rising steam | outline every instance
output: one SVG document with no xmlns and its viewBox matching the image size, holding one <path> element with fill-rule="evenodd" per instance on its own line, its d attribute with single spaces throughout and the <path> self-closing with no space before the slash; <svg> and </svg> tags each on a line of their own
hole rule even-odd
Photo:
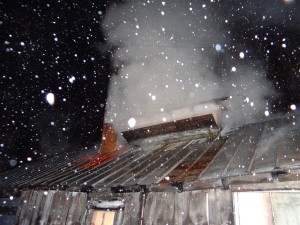
<svg viewBox="0 0 300 225">
<path fill-rule="evenodd" d="M 107 113 L 106 118 L 107 122 L 112 122 L 118 131 L 123 131 L 131 128 L 133 119 L 137 125 L 145 118 L 152 123 L 160 123 L 165 121 L 176 112 L 180 114 L 185 113 L 189 116 L 195 111 L 195 105 L 214 99 L 229 96 L 228 100 L 223 102 L 222 117 L 223 126 L 230 126 L 252 122 L 265 115 L 267 104 L 266 98 L 273 94 L 270 83 L 266 80 L 263 65 L 251 59 L 251 63 L 247 59 L 248 55 L 247 49 L 236 53 L 229 50 L 235 47 L 232 46 L 227 25 L 230 21 L 222 15 L 218 15 L 218 10 L 214 9 L 213 2 L 202 4 L 197 1 L 171 1 L 167 2 L 151 1 L 131 1 L 111 6 L 107 13 L 102 26 L 109 44 L 117 49 L 112 53 L 114 66 L 119 70 L 117 75 L 112 76 L 107 104 Z M 222 65 L 218 64 L 218 58 L 222 58 Z"/>
</svg>

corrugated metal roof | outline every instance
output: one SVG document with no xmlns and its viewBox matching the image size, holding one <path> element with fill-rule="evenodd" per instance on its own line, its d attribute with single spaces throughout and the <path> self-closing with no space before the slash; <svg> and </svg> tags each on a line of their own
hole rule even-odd
<svg viewBox="0 0 300 225">
<path fill-rule="evenodd" d="M 32 186 L 53 186 L 58 185 L 72 187 L 84 186 L 103 187 L 109 187 L 138 185 L 167 184 L 171 183 L 216 180 L 231 177 L 252 175 L 277 171 L 299 169 L 300 165 L 300 136 L 299 127 L 295 122 L 295 118 L 290 118 L 259 123 L 245 126 L 238 129 L 229 135 L 213 139 L 209 136 L 197 135 L 198 130 L 190 131 L 193 135 L 188 138 L 181 136 L 174 138 L 177 134 L 172 134 L 172 141 L 168 142 L 164 139 L 148 139 L 139 142 L 140 146 L 135 146 L 128 150 L 124 149 L 110 155 L 99 154 L 95 148 L 91 150 L 57 154 L 53 156 L 0 174 L 0 189 L 17 188 Z"/>
</svg>

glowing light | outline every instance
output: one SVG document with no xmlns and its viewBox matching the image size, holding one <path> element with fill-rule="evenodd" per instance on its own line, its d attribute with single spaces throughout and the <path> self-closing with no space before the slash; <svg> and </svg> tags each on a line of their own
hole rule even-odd
<svg viewBox="0 0 300 225">
<path fill-rule="evenodd" d="M 46 96 L 46 100 L 49 104 L 50 105 L 54 105 L 55 101 L 55 97 L 53 93 L 48 93 Z"/>
<path fill-rule="evenodd" d="M 136 119 L 135 118 L 131 118 L 128 120 L 128 124 L 130 128 L 133 128 L 136 124 Z"/>
<path fill-rule="evenodd" d="M 297 108 L 295 104 L 291 104 L 293 105 L 290 105 L 290 109 L 292 110 L 296 110 Z"/>
<path fill-rule="evenodd" d="M 221 51 L 222 48 L 220 44 L 216 44 L 215 48 L 216 50 L 217 51 Z"/>
<path fill-rule="evenodd" d="M 241 53 L 240 51 L 239 56 L 242 60 L 245 56 L 246 55 L 242 52 Z"/>
<path fill-rule="evenodd" d="M 293 3 L 296 1 L 294 0 L 284 0 L 284 3 L 288 4 Z"/>
<path fill-rule="evenodd" d="M 232 67 L 231 70 L 232 72 L 236 72 L 236 67 Z"/>
<path fill-rule="evenodd" d="M 74 82 L 76 78 L 73 76 L 69 78 L 69 82 L 72 83 Z"/>
<path fill-rule="evenodd" d="M 265 110 L 267 111 L 264 112 L 265 116 L 269 116 L 270 115 L 269 111 Z"/>
<path fill-rule="evenodd" d="M 27 157 L 27 161 L 32 161 L 32 158 L 31 157 Z"/>
</svg>

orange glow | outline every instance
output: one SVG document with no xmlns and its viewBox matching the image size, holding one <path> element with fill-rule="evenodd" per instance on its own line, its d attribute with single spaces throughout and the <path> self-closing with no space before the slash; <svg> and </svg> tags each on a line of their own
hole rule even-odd
<svg viewBox="0 0 300 225">
<path fill-rule="evenodd" d="M 117 148 L 117 134 L 115 133 L 113 128 L 111 124 L 104 124 L 103 129 L 102 135 L 101 150 L 102 153 L 106 153 L 115 151 Z"/>
</svg>

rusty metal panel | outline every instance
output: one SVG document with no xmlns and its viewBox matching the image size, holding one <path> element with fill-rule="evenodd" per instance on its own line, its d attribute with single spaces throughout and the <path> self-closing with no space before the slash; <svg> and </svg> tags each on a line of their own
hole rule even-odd
<svg viewBox="0 0 300 225">
<path fill-rule="evenodd" d="M 234 192 L 234 196 L 235 218 L 236 225 L 275 225 L 273 221 L 273 213 L 271 203 L 271 197 L 269 192 Z"/>
<path fill-rule="evenodd" d="M 177 182 L 181 179 L 179 179 L 190 167 L 195 161 L 198 158 L 206 151 L 211 144 L 211 141 L 200 139 L 201 140 L 196 140 L 188 147 L 194 149 L 190 153 L 182 162 L 166 175 L 167 179 L 161 181 L 161 183 Z"/>
<path fill-rule="evenodd" d="M 272 192 L 271 194 L 272 206 L 274 213 L 274 217 L 275 225 L 300 224 L 300 192 Z"/>
</svg>

